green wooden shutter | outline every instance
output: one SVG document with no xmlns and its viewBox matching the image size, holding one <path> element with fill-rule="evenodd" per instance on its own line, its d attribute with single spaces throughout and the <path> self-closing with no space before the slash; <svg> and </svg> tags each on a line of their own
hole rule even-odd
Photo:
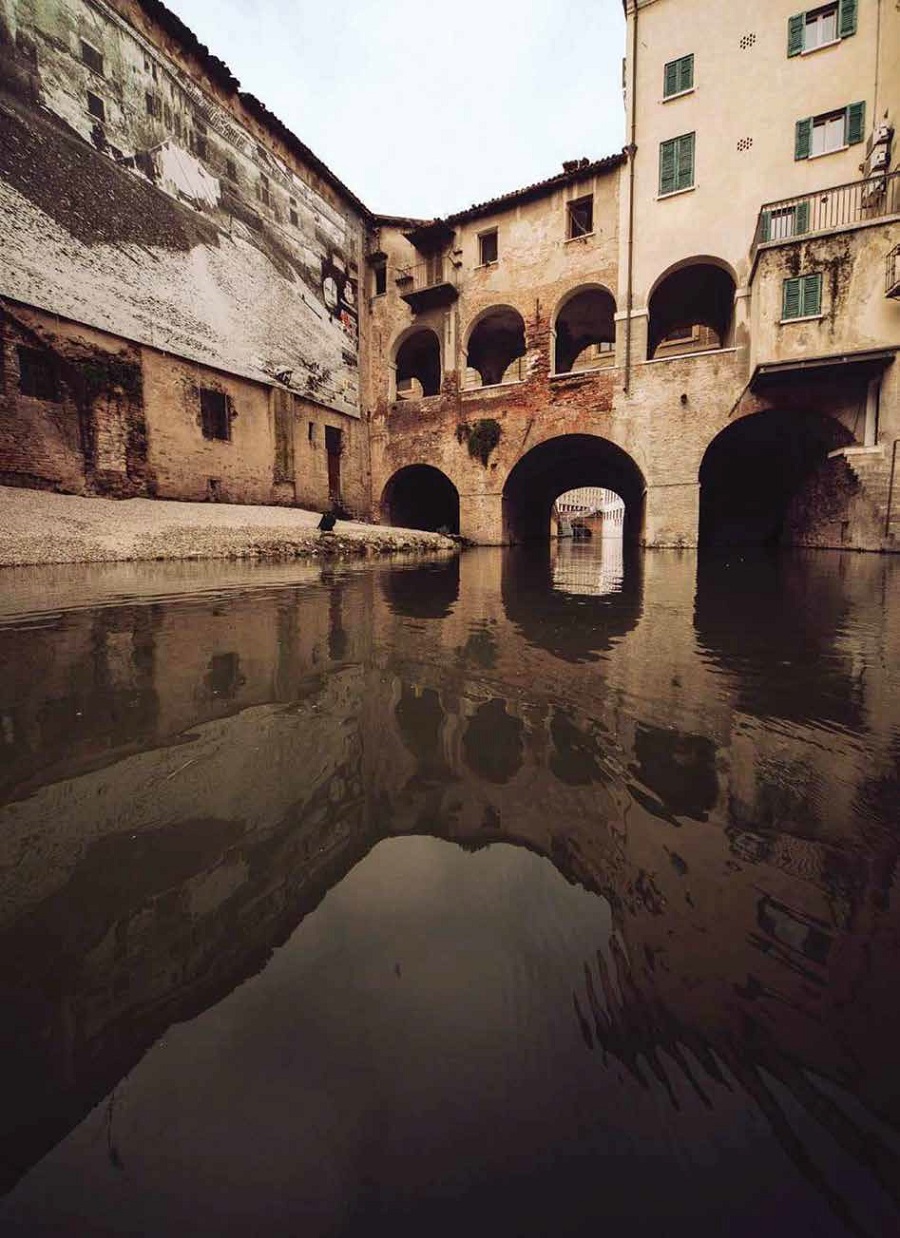
<svg viewBox="0 0 900 1238">
<path fill-rule="evenodd" d="M 691 54 L 680 59 L 678 63 L 678 91 L 687 91 L 693 87 L 694 65 L 694 56 Z"/>
<path fill-rule="evenodd" d="M 762 211 L 760 215 L 758 230 L 758 234 L 759 244 L 769 240 L 771 235 L 771 212 L 767 211 Z"/>
<path fill-rule="evenodd" d="M 799 316 L 806 317 L 820 314 L 821 309 L 822 273 L 817 273 L 803 277 L 798 281 L 801 285 L 800 309 Z"/>
<path fill-rule="evenodd" d="M 848 106 L 846 111 L 845 140 L 848 145 L 860 143 L 863 139 L 865 127 L 865 102 L 858 102 Z"/>
<path fill-rule="evenodd" d="M 794 234 L 799 235 L 809 231 L 810 206 L 809 200 L 804 200 L 796 205 L 794 219 Z"/>
<path fill-rule="evenodd" d="M 787 57 L 793 57 L 803 52 L 804 39 L 805 13 L 801 13 L 789 18 L 788 29 Z"/>
<path fill-rule="evenodd" d="M 679 66 L 679 61 L 673 61 L 665 64 L 664 77 L 664 97 L 668 97 L 678 92 Z"/>
<path fill-rule="evenodd" d="M 678 148 L 677 155 L 676 185 L 678 189 L 685 189 L 694 185 L 694 159 L 695 133 L 690 133 L 677 139 Z"/>
<path fill-rule="evenodd" d="M 795 161 L 809 158 L 811 150 L 812 127 L 813 123 L 812 117 L 795 122 Z"/>
<path fill-rule="evenodd" d="M 786 320 L 799 317 L 801 313 L 801 303 L 802 299 L 800 278 L 790 278 L 783 281 L 783 296 L 782 319 Z"/>
<path fill-rule="evenodd" d="M 856 33 L 857 25 L 857 0 L 841 0 L 840 6 L 839 27 L 839 36 L 843 38 L 851 36 Z"/>
<path fill-rule="evenodd" d="M 660 144 L 660 161 L 659 190 L 660 196 L 674 191 L 676 187 L 676 140 L 670 140 Z"/>
</svg>

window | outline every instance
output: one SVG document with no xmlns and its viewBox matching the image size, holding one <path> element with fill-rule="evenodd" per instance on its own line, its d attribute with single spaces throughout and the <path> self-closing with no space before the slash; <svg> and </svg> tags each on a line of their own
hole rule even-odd
<svg viewBox="0 0 900 1238">
<path fill-rule="evenodd" d="M 257 190 L 257 196 L 262 203 L 267 206 L 271 206 L 271 200 L 268 177 L 264 174 L 260 174 Z"/>
<path fill-rule="evenodd" d="M 201 388 L 200 392 L 201 412 L 201 425 L 203 436 L 208 439 L 229 440 L 230 436 L 230 422 L 227 397 L 224 392 Z"/>
<path fill-rule="evenodd" d="M 237 171 L 235 162 L 233 158 L 227 156 L 225 163 L 225 178 L 233 182 L 237 181 Z"/>
<path fill-rule="evenodd" d="M 308 424 L 308 442 L 313 445 L 315 445 L 316 439 L 316 432 L 315 434 L 316 427 L 314 422 L 310 421 Z"/>
<path fill-rule="evenodd" d="M 795 128 L 795 160 L 811 158 L 843 149 L 847 146 L 862 142 L 865 129 L 865 102 L 858 102 L 835 112 L 797 121 Z"/>
<path fill-rule="evenodd" d="M 199 158 L 204 160 L 207 156 L 207 129 L 205 124 L 200 118 L 195 116 L 193 120 L 193 129 L 190 136 L 190 145 L 192 152 Z"/>
<path fill-rule="evenodd" d="M 103 100 L 93 92 L 87 91 L 87 107 L 89 114 L 99 121 L 105 121 L 105 105 Z"/>
<path fill-rule="evenodd" d="M 152 92 L 145 92 L 146 113 L 150 116 L 157 119 L 161 116 L 161 102 L 159 96 Z"/>
<path fill-rule="evenodd" d="M 374 295 L 379 296 L 385 294 L 387 285 L 387 268 L 386 263 L 382 262 L 377 264 L 373 268 L 373 279 Z"/>
<path fill-rule="evenodd" d="M 688 133 L 660 144 L 659 188 L 659 197 L 693 187 L 694 183 L 695 133 Z"/>
<path fill-rule="evenodd" d="M 841 0 L 790 17 L 788 24 L 788 44 L 787 53 L 789 57 L 809 52 L 855 34 L 857 27 L 857 0 Z"/>
<path fill-rule="evenodd" d="M 821 311 L 822 273 L 817 273 L 783 280 L 783 296 L 782 321 L 819 316 Z"/>
<path fill-rule="evenodd" d="M 297 204 L 295 199 L 291 198 L 289 201 L 289 215 L 291 224 L 295 226 L 299 226 L 299 218 L 297 210 Z"/>
<path fill-rule="evenodd" d="M 693 89 L 694 83 L 694 54 L 690 54 L 665 64 L 664 72 L 663 97 L 668 98 L 681 94 Z"/>
<path fill-rule="evenodd" d="M 780 208 L 763 213 L 761 223 L 761 240 L 766 241 L 782 240 L 806 233 L 809 229 L 810 203 L 806 200 L 791 206 Z"/>
<path fill-rule="evenodd" d="M 56 370 L 50 355 L 37 349 L 19 345 L 17 349 L 19 370 L 19 389 L 22 394 L 36 398 L 51 401 L 59 401 L 59 386 Z"/>
<path fill-rule="evenodd" d="M 580 199 L 571 201 L 567 204 L 568 223 L 568 239 L 593 234 L 593 198 L 591 194 Z"/>
<path fill-rule="evenodd" d="M 478 238 L 479 254 L 479 265 L 487 265 L 497 263 L 498 259 L 498 233 L 495 228 L 494 230 L 480 234 Z"/>
<path fill-rule="evenodd" d="M 84 40 L 82 38 L 81 43 L 81 57 L 83 62 L 94 72 L 103 77 L 104 70 L 103 65 L 103 57 L 100 51 Z"/>
</svg>

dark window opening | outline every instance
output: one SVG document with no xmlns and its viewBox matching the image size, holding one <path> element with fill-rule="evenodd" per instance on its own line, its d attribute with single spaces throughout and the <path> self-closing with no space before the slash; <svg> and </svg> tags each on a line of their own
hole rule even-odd
<svg viewBox="0 0 900 1238">
<path fill-rule="evenodd" d="M 201 409 L 201 423 L 203 436 L 208 439 L 225 440 L 230 440 L 230 421 L 227 398 L 224 392 L 208 389 L 200 389 Z"/>
<path fill-rule="evenodd" d="M 200 118 L 195 116 L 193 122 L 193 128 L 190 139 L 190 144 L 192 152 L 200 159 L 206 159 L 208 151 L 207 134 L 207 129 L 205 124 Z"/>
<path fill-rule="evenodd" d="M 150 116 L 159 120 L 161 113 L 161 101 L 158 95 L 148 91 L 145 95 L 146 112 Z"/>
<path fill-rule="evenodd" d="M 291 224 L 295 226 L 299 226 L 299 219 L 296 200 L 292 198 L 289 201 L 289 215 Z"/>
<path fill-rule="evenodd" d="M 36 398 L 51 401 L 59 401 L 59 385 L 57 371 L 51 356 L 39 350 L 23 346 L 18 346 L 19 388 L 22 394 Z"/>
<path fill-rule="evenodd" d="M 235 163 L 232 158 L 228 157 L 225 162 L 225 177 L 233 182 L 237 180 L 237 171 Z"/>
<path fill-rule="evenodd" d="M 100 51 L 82 39 L 81 42 L 81 57 L 83 62 L 94 72 L 103 77 L 104 72 L 103 57 Z"/>
<path fill-rule="evenodd" d="M 589 288 L 572 296 L 558 313 L 555 326 L 554 372 L 560 374 L 597 368 L 613 364 L 615 335 L 615 300 L 607 290 L 600 288 Z"/>
<path fill-rule="evenodd" d="M 467 368 L 465 382 L 466 387 L 492 386 L 525 378 L 525 358 L 526 348 L 524 320 L 518 312 L 509 308 L 498 308 L 487 313 L 477 324 L 469 337 L 466 361 Z"/>
<path fill-rule="evenodd" d="M 87 106 L 89 114 L 101 122 L 105 122 L 105 105 L 103 100 L 93 92 L 87 91 Z"/>
<path fill-rule="evenodd" d="M 340 501 L 341 477 L 341 458 L 343 447 L 342 442 L 343 436 L 341 430 L 327 425 L 324 433 L 327 458 L 329 500 L 333 503 Z"/>
<path fill-rule="evenodd" d="M 257 196 L 262 203 L 267 206 L 271 206 L 271 198 L 268 177 L 264 174 L 260 174 L 257 190 Z"/>
<path fill-rule="evenodd" d="M 568 217 L 568 235 L 569 239 L 593 233 L 593 199 L 592 195 L 567 203 Z"/>
<path fill-rule="evenodd" d="M 672 273 L 660 282 L 649 300 L 648 359 L 727 347 L 731 333 L 735 287 L 733 279 L 727 271 L 710 263 L 694 263 Z"/>
<path fill-rule="evenodd" d="M 374 295 L 378 296 L 386 294 L 387 280 L 387 267 L 385 263 L 380 263 L 373 268 L 373 273 Z"/>
<path fill-rule="evenodd" d="M 165 126 L 169 129 L 172 127 L 172 109 L 166 102 L 163 106 L 163 117 Z"/>
<path fill-rule="evenodd" d="M 310 421 L 308 424 L 308 442 L 314 445 L 316 441 L 316 427 L 314 422 Z"/>
<path fill-rule="evenodd" d="M 440 394 L 442 375 L 441 368 L 440 345 L 436 334 L 428 329 L 422 329 L 407 338 L 398 350 L 396 358 L 396 383 L 398 399 L 415 399 Z"/>
<path fill-rule="evenodd" d="M 498 231 L 495 229 L 479 236 L 479 261 L 480 265 L 488 265 L 498 262 Z"/>
</svg>

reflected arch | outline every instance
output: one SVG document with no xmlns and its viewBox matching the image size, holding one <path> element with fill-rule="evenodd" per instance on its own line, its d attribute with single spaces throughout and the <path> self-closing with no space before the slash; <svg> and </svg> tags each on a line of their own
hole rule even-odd
<svg viewBox="0 0 900 1238">
<path fill-rule="evenodd" d="M 504 540 L 513 544 L 528 541 L 549 540 L 552 507 L 557 497 L 567 491 L 582 487 L 601 487 L 613 491 L 621 497 L 625 505 L 623 535 L 626 542 L 633 544 L 639 542 L 643 534 L 646 484 L 640 469 L 630 455 L 611 441 L 589 434 L 572 434 L 549 439 L 533 448 L 520 459 L 508 476 L 502 496 Z"/>
<path fill-rule="evenodd" d="M 709 256 L 685 259 L 673 265 L 660 275 L 652 287 L 647 301 L 648 313 L 647 358 L 652 359 L 728 347 L 732 338 L 736 277 L 731 267 L 722 260 Z"/>
<path fill-rule="evenodd" d="M 470 327 L 466 342 L 466 366 L 465 385 L 469 387 L 490 386 L 524 378 L 523 364 L 526 350 L 525 323 L 519 311 L 509 305 L 497 305 L 480 313 Z"/>
<path fill-rule="evenodd" d="M 830 416 L 806 411 L 771 409 L 749 415 L 724 428 L 708 445 L 700 466 L 700 514 L 699 539 L 701 547 L 801 545 L 821 519 L 840 520 L 840 511 L 826 509 L 842 502 L 840 493 L 826 477 L 819 486 L 819 475 L 827 466 L 829 453 L 854 441 L 850 430 Z"/>
<path fill-rule="evenodd" d="M 615 324 L 616 302 L 611 292 L 602 285 L 596 284 L 570 290 L 558 305 L 553 320 L 553 345 L 554 373 L 560 374 L 612 365 L 615 359 Z"/>
<path fill-rule="evenodd" d="M 430 465 L 414 464 L 398 470 L 388 481 L 383 491 L 380 505 L 381 517 L 385 522 L 396 526 L 431 531 L 443 530 L 457 535 L 459 531 L 459 495 L 455 486 L 444 473 Z"/>
<path fill-rule="evenodd" d="M 416 399 L 440 394 L 442 379 L 441 345 L 437 333 L 429 327 L 422 326 L 412 328 L 400 336 L 393 349 L 394 393 L 396 399 Z"/>
</svg>

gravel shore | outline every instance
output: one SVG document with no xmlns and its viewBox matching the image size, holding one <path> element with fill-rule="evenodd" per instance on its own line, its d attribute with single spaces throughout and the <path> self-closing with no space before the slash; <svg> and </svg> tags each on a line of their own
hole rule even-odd
<svg viewBox="0 0 900 1238">
<path fill-rule="evenodd" d="M 339 520 L 332 534 L 318 533 L 319 513 L 295 508 L 197 503 L 141 499 L 115 500 L 74 496 L 0 486 L 0 566 L 198 559 L 288 559 L 300 557 L 343 557 L 400 553 L 431 553 L 456 550 L 456 542 L 439 534 Z"/>
</svg>

